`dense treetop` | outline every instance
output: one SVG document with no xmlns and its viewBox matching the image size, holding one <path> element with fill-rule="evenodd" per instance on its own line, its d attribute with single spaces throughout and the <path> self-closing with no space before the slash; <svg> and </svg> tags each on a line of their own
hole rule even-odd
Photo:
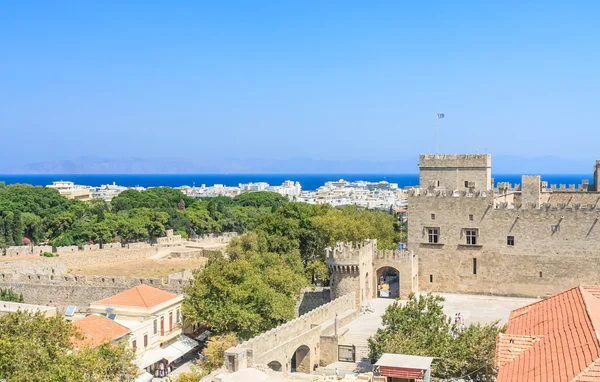
<svg viewBox="0 0 600 382">
<path fill-rule="evenodd" d="M 417 298 L 413 293 L 406 304 L 395 303 L 388 308 L 382 317 L 383 325 L 374 336 L 369 339 L 371 358 L 375 360 L 385 353 L 407 354 L 433 357 L 432 370 L 433 380 L 452 380 L 456 378 L 467 380 L 493 380 L 496 373 L 494 367 L 496 340 L 497 334 L 505 329 L 498 326 L 498 322 L 493 322 L 485 325 L 471 324 L 460 330 L 458 324 L 444 314 L 443 307 L 444 297 L 436 295 L 421 295 Z"/>
<path fill-rule="evenodd" d="M 0 378 L 10 382 L 64 381 L 69 382 L 89 381 L 93 382 L 130 381 L 135 379 L 138 369 L 133 362 L 134 356 L 133 351 L 126 348 L 125 344 L 115 345 L 107 343 L 95 348 L 74 349 L 71 340 L 81 336 L 70 323 L 59 316 L 47 317 L 40 313 L 31 313 L 19 311 L 0 316 Z"/>
</svg>

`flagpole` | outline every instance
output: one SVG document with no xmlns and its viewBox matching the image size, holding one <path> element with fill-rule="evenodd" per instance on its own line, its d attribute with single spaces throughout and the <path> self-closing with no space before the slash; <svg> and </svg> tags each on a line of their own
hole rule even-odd
<svg viewBox="0 0 600 382">
<path fill-rule="evenodd" d="M 439 132 L 438 125 L 439 121 L 439 117 L 436 113 L 436 156 L 438 153 L 438 140 Z"/>
</svg>

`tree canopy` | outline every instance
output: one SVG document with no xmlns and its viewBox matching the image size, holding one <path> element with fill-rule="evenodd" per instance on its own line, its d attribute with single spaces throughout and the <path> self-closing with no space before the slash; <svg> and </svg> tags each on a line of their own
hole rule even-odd
<svg viewBox="0 0 600 382">
<path fill-rule="evenodd" d="M 382 353 L 392 353 L 435 357 L 432 366 L 432 375 L 437 378 L 445 379 L 468 376 L 474 380 L 477 376 L 482 377 L 491 377 L 495 376 L 494 364 L 496 337 L 504 328 L 499 327 L 498 321 L 484 325 L 476 324 L 471 324 L 462 331 L 453 329 L 454 322 L 443 313 L 443 297 L 432 294 L 416 296 L 412 293 L 404 306 L 397 302 L 390 306 L 382 316 L 383 328 L 379 329 L 375 335 L 369 339 L 370 354 L 372 359 L 378 359 Z"/>
<path fill-rule="evenodd" d="M 303 275 L 302 268 L 294 269 L 293 260 L 272 252 L 263 252 L 265 248 L 256 234 L 250 234 L 233 240 L 228 247 L 229 260 L 219 255 L 213 256 L 206 267 L 195 272 L 192 283 L 186 291 L 188 296 L 184 302 L 184 313 L 188 321 L 195 324 L 208 326 L 216 333 L 234 332 L 242 338 L 248 338 L 292 319 L 295 315 L 295 297 L 307 283 Z"/>
<path fill-rule="evenodd" d="M 133 351 L 123 345 L 115 345 L 107 343 L 95 348 L 74 349 L 71 340 L 81 336 L 70 323 L 59 316 L 47 317 L 40 313 L 31 313 L 19 311 L 0 316 L 0 378 L 10 382 L 64 381 L 68 382 L 89 381 L 99 382 L 110 381 L 130 381 L 135 379 L 138 369 L 133 362 Z"/>
</svg>

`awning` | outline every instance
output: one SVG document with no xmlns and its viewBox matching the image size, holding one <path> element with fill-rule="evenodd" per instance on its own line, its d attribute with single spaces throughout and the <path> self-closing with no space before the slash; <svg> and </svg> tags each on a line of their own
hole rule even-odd
<svg viewBox="0 0 600 382">
<path fill-rule="evenodd" d="M 199 345 L 197 341 L 190 338 L 184 335 L 182 335 L 173 343 L 168 346 L 163 348 L 163 356 L 169 363 L 181 357 Z"/>
<path fill-rule="evenodd" d="M 146 351 L 145 351 L 142 356 L 137 363 L 139 367 L 143 369 L 165 358 L 164 355 L 164 349 L 160 348 L 152 350 Z"/>
<path fill-rule="evenodd" d="M 135 379 L 135 382 L 151 382 L 153 377 L 150 373 L 144 371 L 144 372 Z"/>
</svg>

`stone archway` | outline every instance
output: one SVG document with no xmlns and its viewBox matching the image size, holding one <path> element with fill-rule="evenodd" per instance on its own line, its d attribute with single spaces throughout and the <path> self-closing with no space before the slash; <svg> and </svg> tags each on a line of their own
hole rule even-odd
<svg viewBox="0 0 600 382">
<path fill-rule="evenodd" d="M 301 346 L 297 348 L 292 357 L 291 364 L 291 372 L 307 373 L 311 373 L 310 351 L 309 347 L 305 345 L 301 345 Z"/>
<path fill-rule="evenodd" d="M 282 371 L 282 366 L 280 362 L 276 361 L 270 361 L 267 366 L 271 369 L 275 371 Z"/>
<path fill-rule="evenodd" d="M 400 272 L 394 267 L 385 266 L 378 269 L 376 273 L 376 297 L 389 298 L 400 298 Z"/>
</svg>

